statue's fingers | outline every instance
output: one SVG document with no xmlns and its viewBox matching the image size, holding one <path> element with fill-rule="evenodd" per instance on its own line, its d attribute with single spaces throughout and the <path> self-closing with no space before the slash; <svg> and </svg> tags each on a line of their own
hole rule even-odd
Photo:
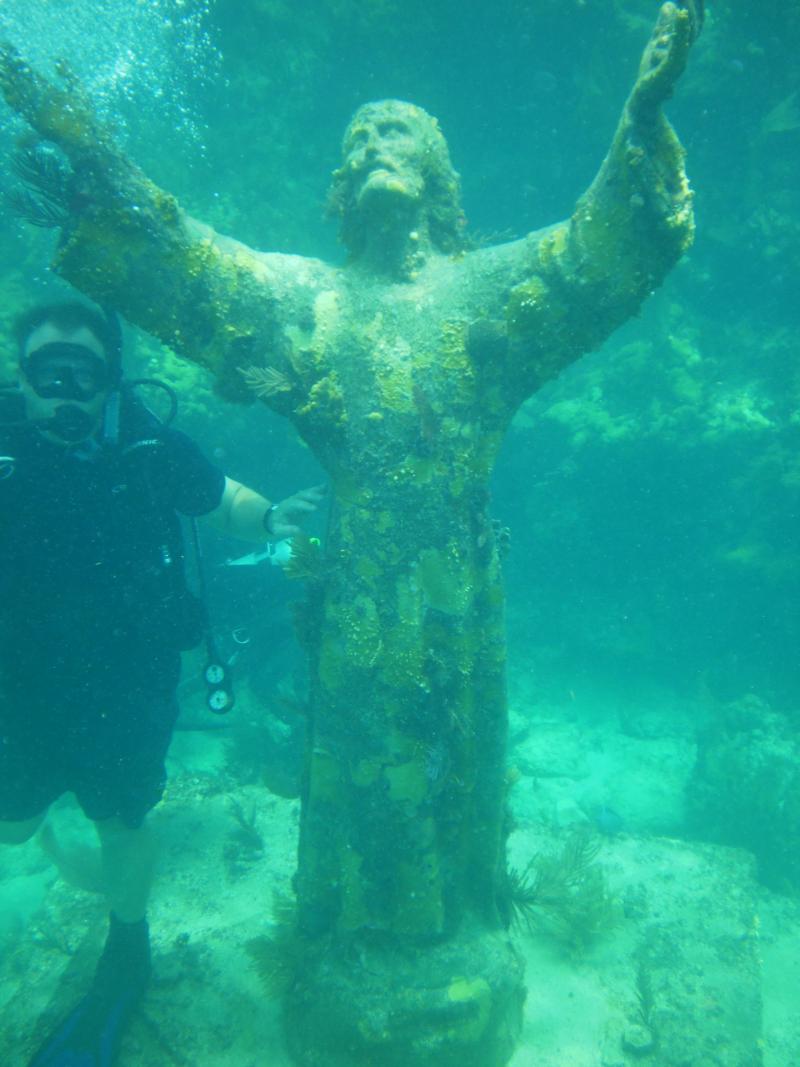
<svg viewBox="0 0 800 1067">
<path fill-rule="evenodd" d="M 654 78 L 667 84 L 672 84 L 681 74 L 685 66 L 692 38 L 692 32 L 690 16 L 685 8 L 678 8 L 673 4 L 668 4 L 663 6 L 670 9 L 668 18 L 660 33 L 656 38 L 656 47 L 653 58 Z"/>
<path fill-rule="evenodd" d="M 652 37 L 657 38 L 670 31 L 680 8 L 684 6 L 681 2 L 676 3 L 672 0 L 669 0 L 661 5 L 653 32 Z"/>
<path fill-rule="evenodd" d="M 704 22 L 705 12 L 705 7 L 704 0 L 682 0 L 681 5 L 689 12 L 691 27 L 691 44 L 695 41 L 700 33 Z"/>
<path fill-rule="evenodd" d="M 2 40 L 0 43 L 0 65 L 4 69 L 15 59 L 19 60 L 19 54 L 17 49 L 7 40 Z"/>
<path fill-rule="evenodd" d="M 3 40 L 0 44 L 0 86 L 4 90 L 11 87 L 14 71 L 20 62 L 20 57 L 18 52 L 11 43 Z"/>
<path fill-rule="evenodd" d="M 669 78 L 672 82 L 676 81 L 685 68 L 690 48 L 694 38 L 691 17 L 684 8 L 677 12 L 671 32 L 672 36 L 666 62 L 666 66 Z"/>
<path fill-rule="evenodd" d="M 0 44 L 0 90 L 9 106 L 28 121 L 27 109 L 30 101 L 34 76 L 32 69 L 19 52 L 10 42 L 5 41 Z"/>
<path fill-rule="evenodd" d="M 93 102 L 83 82 L 73 69 L 68 60 L 60 58 L 55 65 L 56 72 L 63 83 L 70 97 L 72 109 L 79 107 L 83 109 L 87 116 L 93 116 Z"/>
<path fill-rule="evenodd" d="M 662 5 L 657 22 L 642 60 L 639 76 L 630 99 L 630 104 L 635 109 L 648 109 L 663 103 L 671 94 L 675 84 L 685 68 L 691 43 L 691 24 L 689 14 L 685 8 L 679 8 L 675 3 L 669 2 Z"/>
<path fill-rule="evenodd" d="M 673 35 L 673 29 L 679 10 L 673 2 L 666 2 L 660 7 L 657 19 L 641 59 L 639 73 L 640 77 L 646 77 L 663 65 L 664 58 Z"/>
<path fill-rule="evenodd" d="M 69 89 L 82 89 L 82 84 L 80 80 L 67 59 L 61 58 L 55 62 L 55 70 L 59 77 Z"/>
</svg>

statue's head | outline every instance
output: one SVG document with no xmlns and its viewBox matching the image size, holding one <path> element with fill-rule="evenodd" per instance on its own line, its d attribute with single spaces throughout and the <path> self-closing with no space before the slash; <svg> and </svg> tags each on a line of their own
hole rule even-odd
<svg viewBox="0 0 800 1067">
<path fill-rule="evenodd" d="M 409 208 L 408 213 L 424 217 L 432 245 L 441 252 L 456 252 L 464 246 L 459 177 L 451 163 L 446 142 L 435 119 L 420 108 L 402 101 L 387 100 L 366 104 L 356 112 L 344 135 L 342 166 L 334 172 L 329 197 L 329 213 L 341 218 L 341 237 L 347 248 L 356 255 L 363 246 L 367 229 L 392 214 Z"/>
</svg>

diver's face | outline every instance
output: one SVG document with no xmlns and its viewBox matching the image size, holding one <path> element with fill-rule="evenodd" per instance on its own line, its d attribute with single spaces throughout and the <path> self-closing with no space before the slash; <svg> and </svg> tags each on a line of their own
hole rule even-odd
<svg viewBox="0 0 800 1067">
<path fill-rule="evenodd" d="M 52 426 L 40 427 L 44 436 L 58 444 L 73 444 L 91 437 L 99 427 L 109 390 L 104 370 L 106 363 L 105 352 L 102 343 L 88 327 L 82 326 L 75 330 L 66 331 L 51 323 L 44 323 L 31 333 L 24 346 L 23 357 L 29 367 L 28 372 L 20 371 L 20 383 L 27 418 L 38 423 L 56 419 Z M 66 414 L 74 417 L 63 420 L 63 435 L 59 431 L 59 419 Z"/>
<path fill-rule="evenodd" d="M 364 207 L 373 202 L 409 201 L 414 202 L 421 200 L 424 192 L 424 179 L 422 173 L 423 140 L 418 120 L 411 110 L 400 105 L 386 105 L 364 108 L 358 113 L 347 132 L 343 148 L 344 156 L 343 168 L 347 174 L 351 185 L 353 200 L 357 207 Z"/>
</svg>

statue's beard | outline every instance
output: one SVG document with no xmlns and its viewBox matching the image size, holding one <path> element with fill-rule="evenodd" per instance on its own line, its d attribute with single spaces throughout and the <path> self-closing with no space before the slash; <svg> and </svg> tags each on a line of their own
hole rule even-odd
<svg viewBox="0 0 800 1067">
<path fill-rule="evenodd" d="M 377 167 L 366 176 L 355 197 L 355 205 L 359 213 L 377 219 L 384 219 L 388 222 L 397 216 L 405 216 L 414 212 L 421 201 L 424 187 L 422 179 L 415 175 L 407 175 Z"/>
</svg>

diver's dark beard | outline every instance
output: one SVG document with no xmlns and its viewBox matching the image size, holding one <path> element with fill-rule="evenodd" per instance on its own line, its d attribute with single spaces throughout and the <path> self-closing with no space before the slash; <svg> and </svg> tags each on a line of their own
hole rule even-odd
<svg viewBox="0 0 800 1067">
<path fill-rule="evenodd" d="M 63 404 L 56 409 L 51 419 L 39 424 L 40 428 L 58 437 L 67 443 L 74 444 L 90 436 L 94 428 L 95 420 L 89 413 L 73 404 Z"/>
</svg>

